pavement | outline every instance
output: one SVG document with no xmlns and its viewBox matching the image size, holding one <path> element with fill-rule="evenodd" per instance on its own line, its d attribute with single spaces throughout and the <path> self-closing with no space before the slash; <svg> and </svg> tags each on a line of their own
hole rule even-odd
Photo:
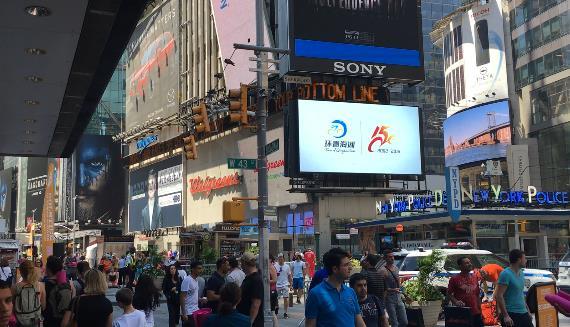
<svg viewBox="0 0 570 327">
<path fill-rule="evenodd" d="M 277 320 L 279 327 L 295 327 L 304 326 L 304 307 L 305 309 L 304 300 L 302 304 L 296 304 L 292 307 L 288 307 L 288 319 L 283 319 L 283 304 L 281 299 L 280 304 L 279 316 Z M 168 311 L 166 303 L 164 301 L 164 297 L 162 297 L 161 303 L 154 314 L 155 326 L 168 326 Z M 121 315 L 122 311 L 116 303 L 115 296 L 117 289 L 109 289 L 107 292 L 107 297 L 113 304 L 114 311 L 113 312 L 113 319 L 114 319 Z M 559 313 L 559 327 L 570 327 L 570 318 L 564 316 Z M 436 326 L 445 326 L 445 322 L 440 320 Z"/>
</svg>

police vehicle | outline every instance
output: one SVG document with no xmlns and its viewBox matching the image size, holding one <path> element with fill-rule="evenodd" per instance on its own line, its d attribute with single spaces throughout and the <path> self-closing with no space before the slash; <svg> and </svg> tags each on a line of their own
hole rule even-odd
<svg viewBox="0 0 570 327">
<path fill-rule="evenodd" d="M 570 290 L 570 252 L 565 254 L 563 258 L 559 261 L 558 280 L 557 284 L 558 288 L 564 291 L 569 292 Z"/>
<path fill-rule="evenodd" d="M 444 244 L 444 247 L 440 250 L 443 254 L 445 258 L 442 272 L 435 281 L 435 286 L 446 289 L 451 276 L 459 274 L 459 268 L 456 261 L 461 257 L 465 256 L 470 258 L 475 270 L 483 266 L 489 264 L 497 264 L 505 268 L 509 266 L 508 261 L 486 250 L 469 249 L 470 245 L 468 242 L 460 242 L 457 246 Z M 430 255 L 433 250 L 425 250 L 421 248 L 415 251 L 410 251 L 399 267 L 400 271 L 400 278 L 402 283 L 407 280 L 415 277 L 419 274 L 418 267 L 419 258 Z M 532 269 L 524 268 L 525 292 L 534 284 L 540 282 L 556 282 L 556 278 L 552 272 L 545 270 Z"/>
</svg>

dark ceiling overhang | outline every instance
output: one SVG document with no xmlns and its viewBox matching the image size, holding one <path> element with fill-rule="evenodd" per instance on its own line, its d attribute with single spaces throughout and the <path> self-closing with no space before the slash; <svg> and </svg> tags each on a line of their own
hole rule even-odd
<svg viewBox="0 0 570 327">
<path fill-rule="evenodd" d="M 0 40 L 3 45 L 3 58 L 0 62 L 0 89 L 2 93 L 0 100 L 0 155 L 27 156 L 69 157 L 87 126 L 142 14 L 149 1 L 145 0 L 46 0 L 38 2 L 27 0 L 6 0 L 0 13 Z M 47 8 L 50 13 L 43 17 L 30 15 L 28 7 L 37 5 Z M 41 55 L 30 55 L 26 49 L 38 48 L 46 51 Z M 38 76 L 38 80 L 32 82 L 30 78 Z"/>
</svg>

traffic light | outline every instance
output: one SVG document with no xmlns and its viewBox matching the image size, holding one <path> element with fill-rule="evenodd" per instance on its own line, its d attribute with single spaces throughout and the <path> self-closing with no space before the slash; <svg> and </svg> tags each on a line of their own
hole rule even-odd
<svg viewBox="0 0 570 327">
<path fill-rule="evenodd" d="M 223 201 L 223 223 L 243 223 L 245 220 L 245 203 L 241 201 Z"/>
<path fill-rule="evenodd" d="M 183 138 L 185 155 L 187 160 L 193 160 L 197 159 L 197 155 L 195 138 L 193 134 Z"/>
<path fill-rule="evenodd" d="M 247 110 L 248 102 L 247 104 L 248 94 L 248 85 L 241 84 L 240 89 L 234 89 L 230 90 L 228 96 L 230 101 L 229 102 L 230 120 L 233 122 L 239 122 L 244 125 L 248 125 Z"/>
<path fill-rule="evenodd" d="M 210 125 L 207 110 L 206 104 L 202 102 L 197 106 L 192 108 L 192 120 L 193 120 L 195 124 L 195 128 L 196 132 L 200 133 L 201 132 L 210 132 Z"/>
</svg>

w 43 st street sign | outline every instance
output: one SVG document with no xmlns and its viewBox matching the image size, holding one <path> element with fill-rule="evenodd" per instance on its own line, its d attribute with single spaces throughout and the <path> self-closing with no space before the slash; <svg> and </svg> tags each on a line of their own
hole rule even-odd
<svg viewBox="0 0 570 327">
<path fill-rule="evenodd" d="M 233 158 L 228 158 L 228 168 L 231 169 L 248 169 L 252 170 L 257 168 L 257 160 L 255 159 L 234 158 Z"/>
</svg>

